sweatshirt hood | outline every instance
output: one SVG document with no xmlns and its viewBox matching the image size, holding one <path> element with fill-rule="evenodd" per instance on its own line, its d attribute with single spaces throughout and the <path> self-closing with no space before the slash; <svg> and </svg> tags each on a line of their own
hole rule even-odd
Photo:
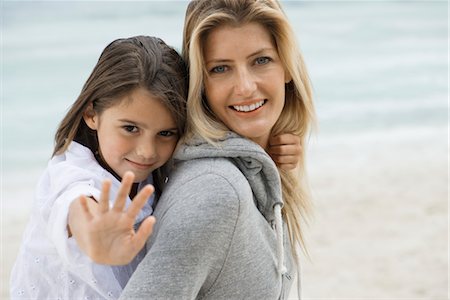
<svg viewBox="0 0 450 300">
<path fill-rule="evenodd" d="M 279 277 L 287 272 L 284 262 L 283 224 L 281 210 L 283 205 L 282 198 L 281 182 L 277 167 L 269 155 L 257 144 L 230 131 L 222 140 L 218 141 L 217 145 L 213 145 L 197 135 L 179 146 L 173 157 L 175 162 L 180 161 L 210 158 L 228 158 L 236 165 L 246 178 L 253 192 L 255 205 L 268 222 L 276 231 L 277 243 L 276 248 L 278 260 L 278 267 Z"/>
<path fill-rule="evenodd" d="M 274 206 L 278 204 L 282 206 L 282 197 L 280 177 L 276 166 L 271 158 L 262 147 L 248 139 L 240 136 L 232 132 L 228 132 L 224 139 L 217 142 L 217 145 L 212 145 L 199 136 L 195 136 L 179 146 L 176 151 L 173 157 L 174 161 L 182 161 L 195 159 L 212 158 L 229 158 L 239 169 L 247 179 L 253 192 L 256 206 L 269 223 L 274 222 Z"/>
</svg>

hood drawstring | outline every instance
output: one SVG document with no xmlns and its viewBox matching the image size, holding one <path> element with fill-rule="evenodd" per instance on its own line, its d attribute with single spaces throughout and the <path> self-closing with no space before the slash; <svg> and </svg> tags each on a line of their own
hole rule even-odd
<svg viewBox="0 0 450 300">
<path fill-rule="evenodd" d="M 300 263 L 301 262 L 297 261 L 297 291 L 298 299 L 300 300 L 301 298 L 301 291 L 302 287 L 301 278 L 301 274 Z"/>
<path fill-rule="evenodd" d="M 280 275 L 284 275 L 287 271 L 284 260 L 284 249 L 283 228 L 282 217 L 281 212 L 281 208 L 283 204 L 281 202 L 277 202 L 279 203 L 274 204 L 274 210 L 275 222 L 277 241 L 277 246 L 278 266 L 278 270 L 280 274 Z"/>
</svg>

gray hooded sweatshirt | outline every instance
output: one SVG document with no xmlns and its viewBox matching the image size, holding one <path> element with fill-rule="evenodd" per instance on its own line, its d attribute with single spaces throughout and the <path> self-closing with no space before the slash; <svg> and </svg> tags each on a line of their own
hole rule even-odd
<svg viewBox="0 0 450 300">
<path fill-rule="evenodd" d="M 216 147 L 199 138 L 195 138 L 179 147 L 174 156 L 175 167 L 154 212 L 157 221 L 147 246 L 147 254 L 131 278 L 121 295 L 121 299 L 287 299 L 295 271 L 295 267 L 287 235 L 286 226 L 282 220 L 280 211 L 282 203 L 279 173 L 273 161 L 260 146 L 233 133 L 229 133 L 226 139 Z"/>
</svg>

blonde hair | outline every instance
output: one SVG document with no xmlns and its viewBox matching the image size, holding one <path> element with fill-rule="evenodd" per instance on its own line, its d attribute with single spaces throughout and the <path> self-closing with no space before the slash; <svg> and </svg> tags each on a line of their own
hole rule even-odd
<svg viewBox="0 0 450 300">
<path fill-rule="evenodd" d="M 195 0 L 190 2 L 186 12 L 184 29 L 182 54 L 189 68 L 189 88 L 187 106 L 187 130 L 186 139 L 196 133 L 212 143 L 223 137 L 228 129 L 212 113 L 208 106 L 204 92 L 205 64 L 203 56 L 203 47 L 209 33 L 220 26 L 228 25 L 237 26 L 253 23 L 258 23 L 264 26 L 271 35 L 277 48 L 278 54 L 287 72 L 292 80 L 285 86 L 285 105 L 278 120 L 272 130 L 272 135 L 277 135 L 283 133 L 292 133 L 300 137 L 303 150 L 300 159 L 300 170 L 299 174 L 279 169 L 281 179 L 284 205 L 282 212 L 289 229 L 289 235 L 293 252 L 297 254 L 296 245 L 305 250 L 304 239 L 300 224 L 305 220 L 310 208 L 310 200 L 309 189 L 306 182 L 304 149 L 306 140 L 315 118 L 315 114 L 312 99 L 312 91 L 303 58 L 296 43 L 296 37 L 278 1 L 272 0 Z"/>
</svg>

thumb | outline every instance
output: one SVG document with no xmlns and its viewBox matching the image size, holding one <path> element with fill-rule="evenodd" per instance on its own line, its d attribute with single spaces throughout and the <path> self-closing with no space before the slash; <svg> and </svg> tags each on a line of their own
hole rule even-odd
<svg viewBox="0 0 450 300">
<path fill-rule="evenodd" d="M 140 225 L 135 237 L 135 240 L 139 249 L 141 249 L 144 245 L 149 237 L 153 231 L 154 223 L 155 225 L 156 220 L 154 216 L 147 217 Z"/>
</svg>

